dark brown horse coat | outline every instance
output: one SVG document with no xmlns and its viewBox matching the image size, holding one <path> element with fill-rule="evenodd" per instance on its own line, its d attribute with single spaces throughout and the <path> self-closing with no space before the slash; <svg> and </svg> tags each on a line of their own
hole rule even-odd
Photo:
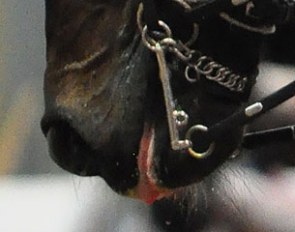
<svg viewBox="0 0 295 232">
<path fill-rule="evenodd" d="M 201 181 L 230 157 L 240 144 L 243 128 L 235 128 L 228 131 L 215 142 L 216 146 L 212 155 L 202 160 L 195 159 L 184 152 L 174 151 L 170 148 L 169 133 L 161 85 L 158 79 L 158 69 L 154 55 L 143 45 L 135 16 L 140 2 L 136 0 L 112 0 L 108 1 L 96 0 L 46 0 L 46 9 L 47 67 L 45 78 L 45 102 L 46 110 L 42 122 L 42 129 L 48 140 L 51 156 L 61 167 L 73 173 L 84 176 L 101 176 L 113 190 L 119 193 L 139 198 L 151 203 L 165 193 L 172 194 L 170 190 Z M 209 126 L 229 116 L 247 100 L 257 75 L 261 49 L 265 36 L 233 25 L 220 18 L 218 14 L 214 13 L 197 19 L 200 33 L 192 47 L 209 56 L 238 73 L 249 77 L 249 84 L 244 94 L 237 94 L 223 88 L 205 79 L 193 84 L 187 83 L 182 76 L 180 64 L 172 65 L 172 87 L 178 105 L 187 112 L 190 118 L 189 125 L 202 124 Z M 171 28 L 177 38 L 184 41 L 190 38 L 192 25 L 185 12 L 175 2 L 171 3 L 167 0 L 160 0 L 156 4 L 161 17 Z M 242 21 L 249 19 L 244 14 L 245 6 L 231 8 L 227 13 Z M 142 181 L 150 183 L 144 183 L 146 195 L 141 196 L 138 189 Z M 138 158 L 141 153 L 144 158 L 149 151 L 153 153 L 148 161 Z M 143 173 L 140 169 L 141 162 L 149 166 L 144 169 L 147 173 Z M 179 194 L 185 191 L 177 189 Z M 149 149 L 152 143 L 153 149 Z"/>
</svg>

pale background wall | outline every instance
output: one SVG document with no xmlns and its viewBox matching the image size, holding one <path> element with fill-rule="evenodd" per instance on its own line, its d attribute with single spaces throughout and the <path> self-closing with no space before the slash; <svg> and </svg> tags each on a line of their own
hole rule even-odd
<svg viewBox="0 0 295 232">
<path fill-rule="evenodd" d="M 40 119 L 43 112 L 43 96 L 42 89 L 45 66 L 45 44 L 44 21 L 44 1 L 40 0 L 28 0 L 24 1 L 16 0 L 0 0 L 0 152 L 0 174 L 26 174 L 54 172 L 59 170 L 48 157 L 46 143 L 40 129 Z"/>
</svg>

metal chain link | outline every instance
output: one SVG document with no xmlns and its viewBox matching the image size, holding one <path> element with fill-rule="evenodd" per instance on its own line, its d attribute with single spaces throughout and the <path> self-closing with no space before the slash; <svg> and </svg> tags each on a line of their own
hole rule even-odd
<svg viewBox="0 0 295 232">
<path fill-rule="evenodd" d="M 164 50 L 174 54 L 177 58 L 186 64 L 184 75 L 189 82 L 195 82 L 200 79 L 200 75 L 204 75 L 208 80 L 213 81 L 233 92 L 243 92 L 247 81 L 247 77 L 239 75 L 235 73 L 230 69 L 215 61 L 210 57 L 203 55 L 198 51 L 191 49 L 182 42 L 174 39 L 172 32 L 169 26 L 164 22 L 159 20 L 159 25 L 162 29 L 162 32 L 149 32 L 147 26 L 144 26 L 142 30 L 142 38 L 144 43 L 150 50 L 155 51 L 156 44 L 160 45 Z M 153 37 L 150 35 L 156 35 Z"/>
<path fill-rule="evenodd" d="M 220 85 L 230 90 L 230 91 L 239 92 L 243 92 L 247 82 L 247 77 L 244 77 L 240 75 L 236 74 L 227 67 L 224 66 L 219 63 L 216 62 L 211 58 L 207 56 L 200 56 L 194 64 L 187 65 L 185 72 L 185 75 L 188 80 L 192 82 L 198 80 L 200 74 L 204 75 L 208 80 L 216 82 Z M 194 77 L 191 76 L 191 70 L 195 72 Z"/>
</svg>

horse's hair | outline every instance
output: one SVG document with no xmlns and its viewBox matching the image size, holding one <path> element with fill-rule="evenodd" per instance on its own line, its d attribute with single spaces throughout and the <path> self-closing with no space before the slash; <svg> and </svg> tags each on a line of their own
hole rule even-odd
<svg viewBox="0 0 295 232">
<path fill-rule="evenodd" d="M 231 128 L 226 134 L 215 141 L 215 151 L 205 159 L 196 159 L 183 152 L 176 152 L 170 149 L 169 132 L 167 126 L 167 119 L 157 64 L 155 57 L 142 43 L 136 22 L 136 12 L 138 8 L 138 1 L 132 0 L 110 1 L 46 0 L 46 12 L 47 66 L 45 77 L 45 114 L 42 121 L 42 130 L 48 138 L 50 153 L 55 162 L 67 171 L 84 176 L 101 176 L 114 191 L 125 195 L 140 197 L 149 202 L 153 201 L 157 198 L 148 198 L 155 192 L 160 195 L 170 193 L 169 197 L 155 202 L 143 215 L 156 225 L 156 230 L 173 231 L 193 232 L 198 231 L 291 231 L 292 220 L 288 221 L 288 228 L 281 223 L 275 225 L 271 223 L 271 218 L 279 218 L 276 213 L 268 213 L 261 224 L 254 216 L 260 217 L 266 211 L 256 205 L 268 206 L 265 199 L 270 200 L 268 190 L 273 189 L 273 179 L 268 176 L 275 166 L 280 172 L 285 167 L 294 165 L 294 143 L 280 143 L 250 151 L 240 148 L 244 127 Z M 258 86 L 252 99 L 274 89 L 266 89 L 266 83 L 275 83 L 284 71 L 293 68 L 276 64 L 264 65 L 268 62 L 279 62 L 293 65 L 295 60 L 293 45 L 295 37 L 294 24 L 285 24 L 277 27 L 277 33 L 267 38 L 263 35 L 230 23 L 214 14 L 200 19 L 199 36 L 191 48 L 199 50 L 235 71 L 248 77 L 249 82 L 246 91 L 241 96 L 203 78 L 194 85 L 183 80 L 182 63 L 167 56 L 170 70 L 173 76 L 171 85 L 177 101 L 177 107 L 187 110 L 191 125 L 201 122 L 206 125 L 211 126 L 232 114 L 248 99 L 257 75 Z M 174 0 L 174 6 L 159 4 L 159 11 L 179 40 L 186 41 L 191 35 L 192 25 L 184 10 L 174 7 L 180 5 L 185 8 L 189 5 L 195 9 L 213 1 L 199 0 Z M 128 209 L 119 206 L 117 213 L 117 205 L 105 205 L 100 213 L 105 215 L 121 213 L 121 217 L 128 218 L 128 210 L 139 212 L 142 205 L 127 200 L 123 203 L 117 200 L 118 206 L 129 205 Z M 262 128 L 269 123 L 292 122 L 294 118 L 294 111 L 279 111 L 249 127 L 253 129 Z M 103 222 L 97 219 L 100 224 L 96 229 L 92 228 L 88 231 L 113 231 L 117 222 L 112 220 Z M 238 20 L 250 20 L 244 14 L 244 6 L 229 10 Z M 268 61 L 261 65 L 263 71 L 258 76 L 258 66 L 261 61 Z M 277 72 L 278 78 L 268 74 Z M 252 203 L 255 207 L 253 211 L 249 208 Z M 175 16 L 175 9 L 179 11 L 179 15 Z M 230 154 L 240 154 L 237 158 Z M 112 199 L 119 199 L 114 196 L 110 194 Z M 163 0 L 156 3 L 168 3 Z M 201 141 L 200 146 L 207 144 Z M 292 113 L 292 118 L 286 115 Z"/>
</svg>

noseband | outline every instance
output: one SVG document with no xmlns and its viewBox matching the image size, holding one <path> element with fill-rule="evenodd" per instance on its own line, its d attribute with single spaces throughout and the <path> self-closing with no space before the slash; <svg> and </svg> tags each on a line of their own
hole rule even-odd
<svg viewBox="0 0 295 232">
<path fill-rule="evenodd" d="M 137 18 L 137 22 L 140 30 L 143 43 L 147 48 L 155 54 L 159 69 L 159 76 L 162 86 L 169 129 L 170 141 L 172 150 L 187 150 L 189 154 L 198 159 L 202 159 L 212 154 L 214 150 L 216 140 L 225 134 L 228 130 L 248 124 L 258 117 L 262 115 L 295 95 L 295 81 L 264 98 L 247 106 L 225 119 L 208 128 L 207 126 L 199 124 L 191 126 L 187 131 L 184 138 L 180 138 L 180 130 L 187 126 L 189 119 L 189 115 L 183 110 L 176 108 L 170 81 L 172 77 L 168 66 L 168 62 L 166 58 L 167 54 L 171 55 L 179 61 L 183 63 L 185 67 L 183 75 L 188 82 L 193 83 L 198 81 L 203 78 L 215 83 L 228 91 L 242 95 L 245 94 L 246 88 L 252 88 L 253 85 L 247 76 L 240 75 L 209 57 L 196 50 L 190 48 L 198 36 L 198 25 L 192 20 L 193 33 L 191 39 L 185 43 L 174 38 L 170 27 L 158 17 L 156 6 L 153 0 L 143 0 L 139 7 Z M 267 34 L 275 33 L 275 25 L 266 25 L 255 27 L 246 24 L 232 18 L 228 14 L 219 11 L 229 7 L 233 7 L 244 4 L 248 4 L 249 0 L 211 0 L 201 6 L 195 7 L 192 5 L 197 1 L 174 0 L 170 0 L 184 9 L 185 12 L 192 18 L 197 17 L 200 12 L 208 14 L 213 12 L 218 13 L 221 18 L 240 28 L 256 33 Z M 277 128 L 266 131 L 255 132 L 244 135 L 243 146 L 249 148 L 258 145 L 264 141 L 277 140 L 295 140 L 295 125 L 282 128 Z M 197 151 L 194 147 L 191 138 L 194 133 L 204 137 L 210 144 L 207 150 L 204 152 Z M 295 3 L 292 1 L 285 1 L 290 2 Z"/>
</svg>

